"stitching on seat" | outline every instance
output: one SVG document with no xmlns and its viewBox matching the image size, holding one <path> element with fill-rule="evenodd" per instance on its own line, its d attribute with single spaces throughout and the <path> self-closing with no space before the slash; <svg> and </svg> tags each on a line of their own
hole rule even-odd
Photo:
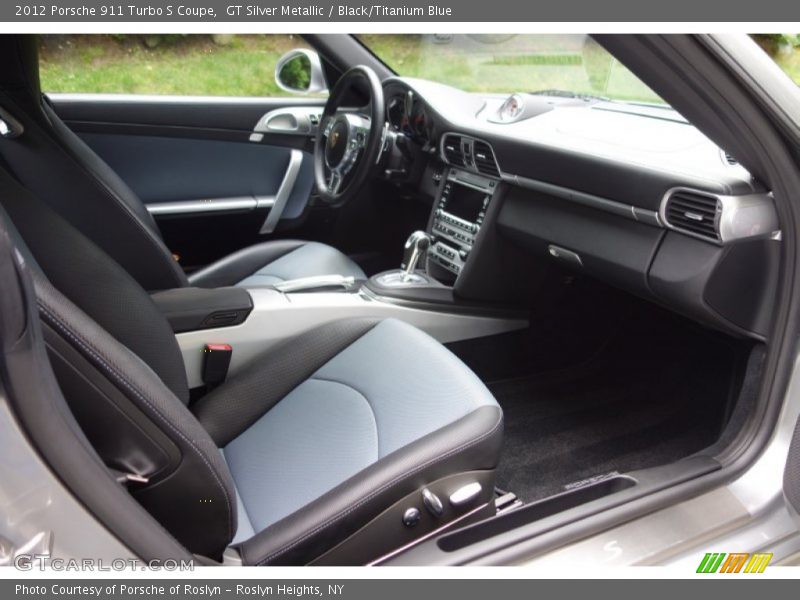
<svg viewBox="0 0 800 600">
<path fill-rule="evenodd" d="M 377 421 L 377 413 L 366 395 L 352 385 L 335 380 L 312 376 L 307 380 L 316 380 L 322 382 L 336 384 L 353 390 L 357 394 L 363 398 L 369 408 L 372 415 L 375 428 L 375 432 L 377 444 L 377 457 L 375 462 L 381 458 L 381 445 L 379 429 Z"/>
<path fill-rule="evenodd" d="M 391 317 L 382 319 L 360 337 L 351 344 L 352 345 L 361 340 L 371 333 L 380 325 L 388 321 L 394 321 L 403 326 L 413 329 L 413 327 L 409 326 L 403 321 Z M 462 417 L 467 415 L 473 410 L 480 408 L 485 405 L 475 398 L 467 397 L 471 404 L 471 409 L 466 411 Z M 361 392 L 350 384 L 339 380 L 314 376 L 314 378 L 342 384 L 352 388 L 357 391 Z M 446 357 L 450 363 L 452 359 L 456 357 L 444 347 L 442 347 L 449 356 Z M 325 367 L 328 363 L 323 364 L 317 372 Z M 344 352 L 346 348 L 341 350 L 340 354 Z M 362 393 L 365 397 L 366 399 L 366 395 Z"/>
<path fill-rule="evenodd" d="M 231 502 L 226 489 L 215 469 L 191 439 L 185 435 L 160 412 L 158 408 L 121 375 L 99 351 L 92 347 L 72 333 L 56 314 L 42 300 L 38 298 L 37 302 L 44 312 L 59 329 L 98 361 L 121 383 L 148 405 L 153 412 L 174 432 L 184 440 L 197 454 L 206 465 L 222 491 L 228 510 L 228 538 L 233 535 Z"/>
<path fill-rule="evenodd" d="M 272 553 L 257 563 L 260 567 L 272 559 L 290 550 L 326 527 L 349 514 L 402 479 L 415 474 L 427 467 L 443 460 L 451 456 L 456 453 L 475 445 L 494 434 L 496 430 L 500 427 L 503 421 L 502 412 L 496 423 L 491 430 L 477 438 L 463 444 L 443 455 L 438 456 L 417 467 L 406 472 L 396 477 L 378 489 L 347 509 L 330 518 L 300 538 Z"/>
</svg>

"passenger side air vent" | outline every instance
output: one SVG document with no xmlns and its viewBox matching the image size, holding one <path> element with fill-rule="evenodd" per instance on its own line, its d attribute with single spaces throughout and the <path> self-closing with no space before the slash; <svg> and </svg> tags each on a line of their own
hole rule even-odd
<svg viewBox="0 0 800 600">
<path fill-rule="evenodd" d="M 465 162 L 462 139 L 460 136 L 452 135 L 446 135 L 443 140 L 443 154 L 445 161 L 452 165 L 462 167 L 469 166 Z"/>
<path fill-rule="evenodd" d="M 668 226 L 678 230 L 708 239 L 715 242 L 721 241 L 718 229 L 718 217 L 721 210 L 720 200 L 714 195 L 683 189 L 677 189 L 669 192 L 664 202 L 663 216 Z"/>
<path fill-rule="evenodd" d="M 500 173 L 498 168 L 492 148 L 487 143 L 475 140 L 474 145 L 474 164 L 479 173 L 492 177 L 499 177 Z"/>
</svg>

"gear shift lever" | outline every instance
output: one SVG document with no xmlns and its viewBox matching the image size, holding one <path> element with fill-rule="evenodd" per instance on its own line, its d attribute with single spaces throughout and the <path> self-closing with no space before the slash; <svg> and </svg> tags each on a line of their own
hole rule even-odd
<svg viewBox="0 0 800 600">
<path fill-rule="evenodd" d="M 442 285 L 422 273 L 416 271 L 417 267 L 424 258 L 431 244 L 431 237 L 425 231 L 416 231 L 410 235 L 405 244 L 401 268 L 385 272 L 374 276 L 375 283 L 382 288 L 406 289 L 424 287 L 436 287 Z"/>
<path fill-rule="evenodd" d="M 404 247 L 403 261 L 401 265 L 403 281 L 408 281 L 413 275 L 419 262 L 425 255 L 431 243 L 431 238 L 426 232 L 418 230 L 412 233 L 407 240 Z"/>
</svg>

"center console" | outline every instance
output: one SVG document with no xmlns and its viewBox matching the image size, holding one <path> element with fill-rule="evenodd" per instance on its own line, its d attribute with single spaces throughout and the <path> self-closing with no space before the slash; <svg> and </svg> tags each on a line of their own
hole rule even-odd
<svg viewBox="0 0 800 600">
<path fill-rule="evenodd" d="M 370 278 L 365 285 L 366 290 L 381 298 L 449 306 L 454 310 L 475 310 L 486 307 L 484 302 L 472 303 L 464 297 L 455 298 L 455 290 L 465 277 L 460 278 L 472 253 L 477 251 L 481 228 L 493 218 L 490 209 L 495 210 L 499 193 L 499 181 L 481 174 L 450 166 L 444 171 L 432 208 L 426 231 L 416 231 L 410 235 L 404 249 L 403 262 L 400 269 L 381 273 Z"/>
<path fill-rule="evenodd" d="M 527 315 L 514 314 L 490 315 L 443 310 L 433 311 L 429 307 L 381 300 L 363 290 L 347 292 L 325 291 L 311 293 L 283 292 L 270 287 L 246 289 L 251 301 L 246 321 L 230 326 L 221 326 L 210 329 L 202 328 L 180 331 L 176 336 L 184 361 L 189 386 L 193 388 L 203 385 L 203 370 L 204 348 L 209 344 L 225 344 L 233 348 L 228 375 L 232 376 L 247 365 L 263 351 L 313 328 L 334 321 L 356 317 L 369 317 L 378 319 L 395 318 L 411 324 L 443 343 L 499 334 L 527 327 Z"/>
<path fill-rule="evenodd" d="M 232 348 L 229 376 L 244 367 L 253 357 L 280 342 L 322 324 L 349 317 L 397 318 L 418 327 L 443 343 L 495 335 L 528 327 L 527 311 L 494 300 L 495 281 L 507 273 L 496 265 L 514 264 L 496 253 L 498 243 L 491 243 L 491 226 L 502 201 L 500 180 L 449 165 L 438 180 L 437 191 L 426 230 L 412 232 L 405 245 L 400 268 L 377 274 L 362 282 L 334 275 L 289 281 L 267 288 L 257 288 L 246 290 L 252 303 L 242 303 L 227 292 L 223 298 L 200 298 L 204 303 L 198 308 L 193 295 L 190 302 L 180 294 L 158 298 L 161 309 L 171 316 L 185 363 L 190 387 L 203 384 L 203 349 L 210 343 L 226 344 Z M 481 286 L 489 301 L 479 293 L 459 294 L 459 286 Z M 221 323 L 222 318 L 233 319 L 228 323 Z"/>
<path fill-rule="evenodd" d="M 428 259 L 456 276 L 460 274 L 475 244 L 476 238 L 483 224 L 487 211 L 496 191 L 498 181 L 455 168 L 450 168 L 440 194 L 435 203 L 431 226 L 432 245 L 428 253 Z"/>
</svg>

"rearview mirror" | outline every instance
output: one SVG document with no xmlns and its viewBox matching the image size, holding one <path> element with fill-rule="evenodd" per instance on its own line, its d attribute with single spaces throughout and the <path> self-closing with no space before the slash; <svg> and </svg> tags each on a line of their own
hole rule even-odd
<svg viewBox="0 0 800 600">
<path fill-rule="evenodd" d="M 320 94 L 328 91 L 324 73 L 319 55 L 311 50 L 303 49 L 294 49 L 281 56 L 277 63 L 275 71 L 275 79 L 278 86 L 285 91 L 303 94 Z"/>
</svg>

